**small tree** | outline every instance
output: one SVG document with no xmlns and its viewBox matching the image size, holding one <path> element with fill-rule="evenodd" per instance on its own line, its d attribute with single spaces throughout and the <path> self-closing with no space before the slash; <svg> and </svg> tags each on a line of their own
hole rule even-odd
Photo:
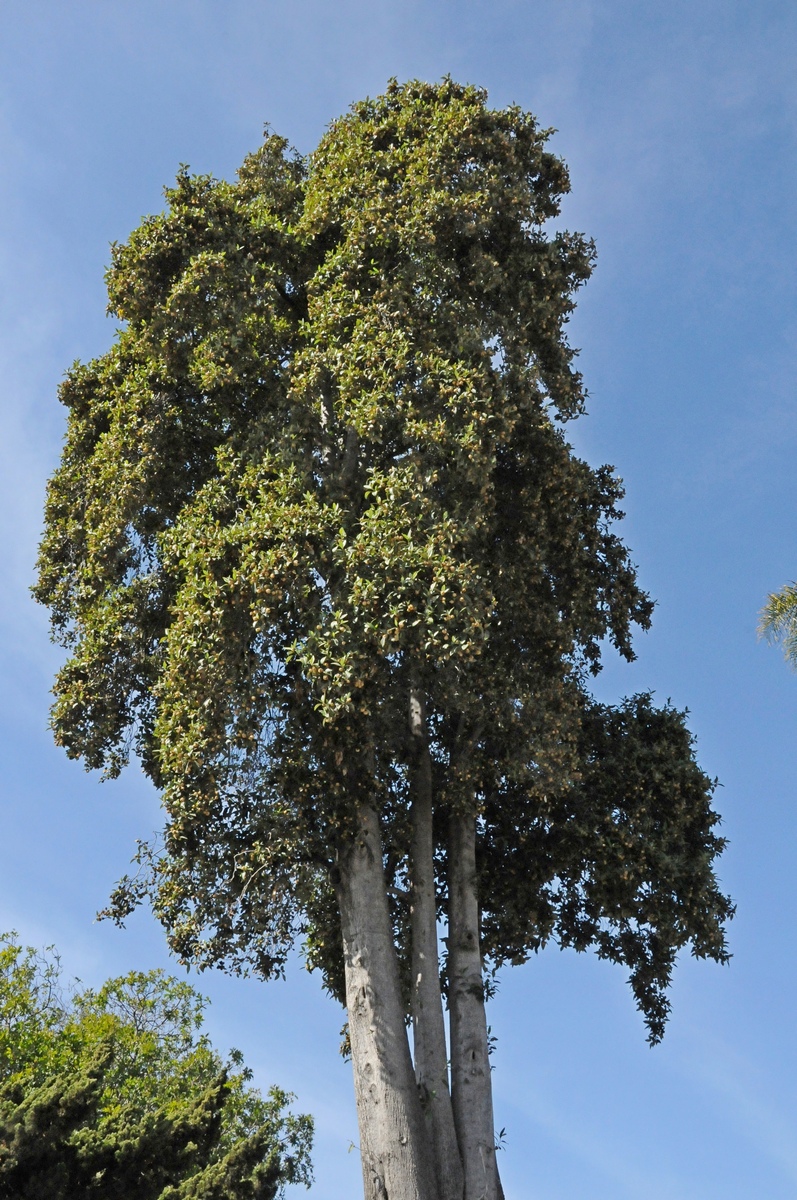
<svg viewBox="0 0 797 1200">
<path fill-rule="evenodd" d="M 2 936 L 0 948 L 0 1197 L 16 1200 L 87 1200 L 91 1197 L 123 1196 L 129 1200 L 274 1200 L 290 1182 L 310 1183 L 311 1118 L 285 1112 L 291 1096 L 274 1087 L 265 1098 L 249 1084 L 250 1075 L 236 1051 L 226 1064 L 200 1032 L 205 1000 L 186 984 L 156 971 L 109 980 L 98 992 L 86 990 L 65 1001 L 60 990 L 58 959 L 21 948 L 10 934 Z"/>
<path fill-rule="evenodd" d="M 613 528 L 623 490 L 609 467 L 593 469 L 574 455 L 561 426 L 584 410 L 584 392 L 564 331 L 577 288 L 590 276 L 595 249 L 583 236 L 549 229 L 569 180 L 533 118 L 519 109 L 489 110 L 484 92 L 450 82 L 396 84 L 334 123 L 308 161 L 271 133 L 230 184 L 181 172 L 162 215 L 147 219 L 114 254 L 108 278 L 111 309 L 123 323 L 113 350 L 89 365 L 75 364 L 61 389 L 70 424 L 62 463 L 50 485 L 38 591 L 71 655 L 57 679 L 53 730 L 68 753 L 115 775 L 134 746 L 167 809 L 163 842 L 140 846 L 138 874 L 122 882 L 110 909 L 119 920 L 147 896 L 182 960 L 278 975 L 298 935 L 330 991 L 346 1003 L 367 1198 L 495 1200 L 501 1190 L 495 1158 L 484 974 L 554 939 L 625 963 L 654 1041 L 662 1032 L 672 960 L 683 944 L 723 962 L 728 901 L 719 893 L 711 864 L 720 849 L 709 781 L 696 764 L 682 714 L 639 696 L 615 709 L 595 704 L 586 687 L 607 639 L 630 660 L 632 626 L 648 627 L 652 607 Z M 447 952 L 439 963 L 437 915 L 448 920 Z M 441 968 L 451 1027 L 450 1076 L 445 1038 Z"/>
</svg>

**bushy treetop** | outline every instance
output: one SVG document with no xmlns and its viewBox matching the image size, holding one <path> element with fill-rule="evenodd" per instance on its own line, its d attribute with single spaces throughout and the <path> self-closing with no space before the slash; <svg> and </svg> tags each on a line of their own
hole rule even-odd
<svg viewBox="0 0 797 1200">
<path fill-rule="evenodd" d="M 123 322 L 112 350 L 89 365 L 75 364 L 61 388 L 70 420 L 62 463 L 50 485 L 37 591 L 70 655 L 58 678 L 52 726 L 67 752 L 114 775 L 133 747 L 165 799 L 164 841 L 140 847 L 140 875 L 124 881 L 111 907 L 118 919 L 149 895 L 177 953 L 187 960 L 279 974 L 300 931 L 332 990 L 340 994 L 340 936 L 331 888 L 339 850 L 360 800 L 379 807 L 398 943 L 406 932 L 408 696 L 414 686 L 425 694 L 438 815 L 477 799 L 486 952 L 495 962 L 522 957 L 549 938 L 598 950 L 628 964 L 652 1029 L 660 1031 L 664 990 L 675 950 L 694 937 L 697 952 L 725 956 L 721 926 L 731 907 L 715 886 L 712 785 L 695 765 L 682 715 L 669 708 L 656 717 L 644 696 L 615 712 L 593 704 L 585 687 L 607 641 L 629 659 L 633 627 L 648 627 L 652 606 L 615 531 L 623 489 L 611 467 L 592 468 L 572 453 L 562 424 L 583 411 L 585 394 L 565 332 L 577 290 L 593 269 L 593 243 L 553 225 L 569 176 L 532 116 L 515 107 L 490 109 L 483 90 L 445 82 L 395 84 L 332 124 L 314 154 L 304 160 L 271 132 L 230 183 L 181 171 L 162 214 L 149 218 L 114 253 L 107 279 L 111 310 Z M 652 736 L 662 756 L 686 754 L 684 793 L 695 807 L 657 822 L 655 796 L 641 814 L 613 733 L 633 760 Z M 657 874 L 622 877 L 625 837 Z M 524 907 L 504 902 L 511 885 Z M 588 839 L 606 829 L 600 852 Z"/>
<path fill-rule="evenodd" d="M 201 1031 L 206 1000 L 190 986 L 159 971 L 135 972 L 109 981 L 98 990 L 86 989 L 67 995 L 62 987 L 58 957 L 22 948 L 12 934 L 0 936 L 0 1197 L 16 1200 L 74 1200 L 121 1195 L 130 1200 L 274 1200 L 289 1182 L 310 1184 L 311 1118 L 286 1111 L 292 1096 L 274 1087 L 264 1096 L 250 1084 L 251 1075 L 237 1050 L 225 1062 Z"/>
</svg>

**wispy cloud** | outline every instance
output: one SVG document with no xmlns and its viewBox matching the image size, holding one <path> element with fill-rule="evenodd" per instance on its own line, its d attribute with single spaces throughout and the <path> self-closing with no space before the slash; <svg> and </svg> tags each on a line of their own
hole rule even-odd
<svg viewBox="0 0 797 1200">
<path fill-rule="evenodd" d="M 546 1091 L 512 1092 L 511 1103 L 529 1122 L 581 1163 L 587 1166 L 591 1175 L 596 1176 L 595 1195 L 610 1195 L 636 1200 L 698 1200 L 698 1193 L 692 1190 L 687 1180 L 665 1175 L 660 1166 L 643 1161 L 641 1151 L 635 1151 L 629 1139 L 616 1137 L 598 1120 L 589 1123 L 578 1119 L 570 1105 L 566 1110 Z M 525 1200 L 531 1195 L 537 1200 L 543 1200 L 542 1193 L 530 1193 L 525 1184 L 523 1191 L 513 1196 L 511 1188 L 507 1190 L 508 1200 Z"/>
<path fill-rule="evenodd" d="M 690 1047 L 690 1053 L 682 1060 L 681 1071 L 712 1095 L 712 1100 L 723 1108 L 739 1130 L 773 1166 L 785 1175 L 788 1180 L 797 1185 L 797 1112 L 785 1110 L 784 1105 L 771 1098 L 783 1087 L 769 1077 L 765 1067 L 754 1064 L 750 1058 L 725 1041 L 707 1036 L 702 1030 L 700 1040 Z"/>
</svg>

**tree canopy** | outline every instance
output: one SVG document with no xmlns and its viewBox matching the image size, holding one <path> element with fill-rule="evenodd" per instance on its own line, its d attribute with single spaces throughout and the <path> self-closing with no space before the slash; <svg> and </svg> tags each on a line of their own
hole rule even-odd
<svg viewBox="0 0 797 1200">
<path fill-rule="evenodd" d="M 148 896 L 178 956 L 193 963 L 279 975 L 297 938 L 348 1010 L 367 1195 L 497 1197 L 483 996 L 486 972 L 554 940 L 625 963 L 653 1040 L 662 1036 L 673 957 L 682 946 L 724 962 L 729 903 L 718 888 L 712 864 L 721 847 L 710 781 L 697 765 L 684 714 L 643 694 L 614 707 L 596 704 L 588 689 L 607 643 L 631 660 L 633 627 L 647 629 L 653 609 L 616 530 L 623 488 L 612 469 L 582 462 L 565 439 L 565 423 L 584 411 L 585 393 L 565 331 L 577 291 L 594 268 L 593 243 L 555 223 L 569 176 L 533 117 L 516 107 L 489 109 L 485 92 L 450 81 L 397 85 L 335 121 L 307 160 L 270 131 L 231 183 L 181 171 L 162 214 L 148 218 L 111 257 L 109 307 L 121 323 L 113 349 L 90 364 L 74 364 L 60 391 L 70 417 L 62 462 L 50 485 L 37 591 L 70 655 L 58 678 L 52 728 L 68 753 L 113 776 L 134 749 L 165 801 L 164 837 L 139 846 L 137 874 L 122 881 L 109 909 L 119 920 Z M 438 914 L 449 922 L 448 950 L 440 967 L 452 1021 L 451 1116 L 435 930 Z M 371 1059 L 400 1116 L 390 1129 L 379 1127 L 367 1066 Z M 433 1146 L 425 1149 L 403 1021 L 414 1020 L 415 1071 Z"/>
<path fill-rule="evenodd" d="M 23 949 L 12 934 L 0 937 L 0 1197 L 16 1200 L 87 1200 L 91 1197 L 123 1196 L 129 1200 L 272 1200 L 282 1194 L 286 1183 L 310 1183 L 311 1118 L 286 1111 L 292 1097 L 275 1087 L 264 1097 L 253 1087 L 238 1051 L 226 1063 L 201 1032 L 205 1001 L 192 987 L 159 971 L 135 972 L 65 998 L 57 956 Z"/>
</svg>

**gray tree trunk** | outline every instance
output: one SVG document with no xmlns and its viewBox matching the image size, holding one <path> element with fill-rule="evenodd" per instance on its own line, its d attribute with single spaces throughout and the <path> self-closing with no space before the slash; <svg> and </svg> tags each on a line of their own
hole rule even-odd
<svg viewBox="0 0 797 1200">
<path fill-rule="evenodd" d="M 399 974 L 385 887 L 379 817 L 372 807 L 360 807 L 357 836 L 341 857 L 337 887 L 345 963 L 346 997 L 366 1200 L 437 1200 L 431 1152 L 411 1060 L 399 982 Z"/>
<path fill-rule="evenodd" d="M 434 870 L 433 808 L 431 761 L 427 737 L 425 707 L 423 695 L 414 688 L 410 697 L 410 730 L 413 746 L 411 819 L 412 823 L 411 865 L 412 1011 L 415 1072 L 433 1152 L 439 1200 L 464 1200 L 464 1177 L 455 1128 L 449 1088 L 446 1040 L 438 957 L 437 916 Z"/>
<path fill-rule="evenodd" d="M 492 1093 L 479 930 L 479 912 L 476 867 L 476 820 L 474 812 L 452 812 L 450 820 L 449 855 L 449 924 L 448 955 L 451 1044 L 452 1100 L 457 1134 L 465 1175 L 465 1200 L 502 1200 L 503 1195 L 496 1162 Z"/>
</svg>

